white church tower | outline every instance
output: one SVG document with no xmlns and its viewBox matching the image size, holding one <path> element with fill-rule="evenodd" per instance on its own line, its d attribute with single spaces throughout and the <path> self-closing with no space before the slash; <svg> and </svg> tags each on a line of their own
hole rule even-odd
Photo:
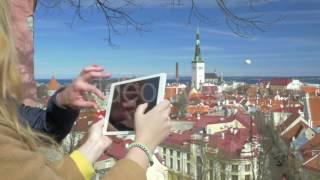
<svg viewBox="0 0 320 180">
<path fill-rule="evenodd" d="M 205 63 L 201 56 L 200 45 L 200 38 L 199 27 L 197 30 L 196 38 L 196 42 L 195 53 L 194 58 L 192 62 L 192 86 L 196 89 L 200 89 L 201 84 L 205 82 Z"/>
</svg>

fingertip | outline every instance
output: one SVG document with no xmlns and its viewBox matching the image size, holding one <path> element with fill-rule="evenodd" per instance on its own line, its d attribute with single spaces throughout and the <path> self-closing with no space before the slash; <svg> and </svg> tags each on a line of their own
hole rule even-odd
<svg viewBox="0 0 320 180">
<path fill-rule="evenodd" d="M 98 109 L 98 107 L 96 103 L 92 102 L 91 107 L 95 109 Z"/>
<path fill-rule="evenodd" d="M 105 73 L 104 75 L 107 79 L 107 77 L 111 77 L 113 75 L 110 73 Z"/>
<path fill-rule="evenodd" d="M 99 89 L 100 92 L 97 94 L 96 94 L 99 98 L 103 100 L 107 99 L 107 98 Z"/>
</svg>

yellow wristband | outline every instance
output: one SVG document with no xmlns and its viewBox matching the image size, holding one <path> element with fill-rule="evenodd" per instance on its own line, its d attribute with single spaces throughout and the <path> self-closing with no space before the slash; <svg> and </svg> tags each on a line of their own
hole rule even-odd
<svg viewBox="0 0 320 180">
<path fill-rule="evenodd" d="M 85 156 L 81 154 L 78 150 L 75 150 L 70 156 L 73 160 L 81 173 L 84 176 L 85 180 L 90 180 L 93 176 L 95 173 L 95 172 L 91 163 L 87 160 Z"/>
</svg>

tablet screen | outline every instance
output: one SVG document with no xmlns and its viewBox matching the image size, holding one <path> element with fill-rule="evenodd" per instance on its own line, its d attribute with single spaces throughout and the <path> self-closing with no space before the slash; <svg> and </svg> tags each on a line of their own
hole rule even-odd
<svg viewBox="0 0 320 180">
<path fill-rule="evenodd" d="M 109 119 L 109 125 L 108 129 L 112 129 L 114 131 L 134 131 L 134 116 L 136 109 L 139 105 L 144 103 L 148 103 L 147 112 L 154 107 L 157 103 L 160 77 L 152 78 L 133 82 L 117 85 L 114 87 L 114 91 L 113 93 L 111 109 Z"/>
</svg>

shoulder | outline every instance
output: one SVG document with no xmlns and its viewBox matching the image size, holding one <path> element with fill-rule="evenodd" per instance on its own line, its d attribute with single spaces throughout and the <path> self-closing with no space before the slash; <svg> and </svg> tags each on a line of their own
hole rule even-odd
<svg viewBox="0 0 320 180">
<path fill-rule="evenodd" d="M 8 148 L 8 151 L 10 151 L 10 149 L 14 147 L 18 148 L 27 149 L 28 147 L 27 145 L 22 139 L 17 132 L 17 131 L 10 127 L 3 124 L 0 124 L 0 139 L 1 149 L 4 150 Z"/>
</svg>

